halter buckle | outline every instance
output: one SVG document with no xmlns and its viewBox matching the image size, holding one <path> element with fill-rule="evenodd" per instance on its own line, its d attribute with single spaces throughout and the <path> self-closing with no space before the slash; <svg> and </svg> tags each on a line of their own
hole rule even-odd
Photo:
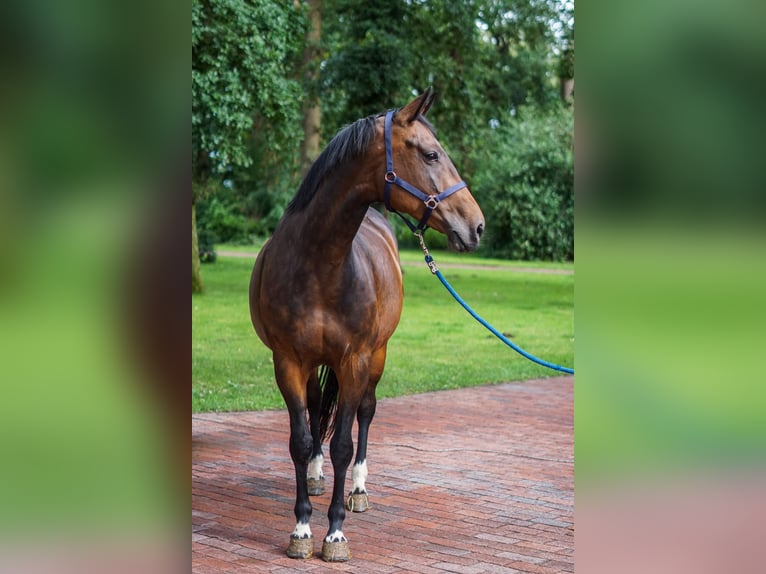
<svg viewBox="0 0 766 574">
<path fill-rule="evenodd" d="M 439 199 L 434 195 L 430 195 L 424 202 L 427 207 L 432 210 L 436 208 L 439 202 Z"/>
<path fill-rule="evenodd" d="M 436 274 L 438 272 L 438 268 L 429 251 L 425 243 L 422 230 L 417 230 L 413 233 L 418 239 L 422 250 L 424 254 L 425 261 L 430 270 L 432 274 Z"/>
<path fill-rule="evenodd" d="M 389 171 L 385 174 L 384 178 L 387 183 L 393 183 L 395 182 L 397 178 L 397 174 L 393 171 Z"/>
</svg>

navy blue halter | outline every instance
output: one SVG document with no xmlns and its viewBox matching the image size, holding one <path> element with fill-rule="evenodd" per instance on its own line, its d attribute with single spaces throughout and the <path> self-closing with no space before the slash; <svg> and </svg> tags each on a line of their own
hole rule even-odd
<svg viewBox="0 0 766 574">
<path fill-rule="evenodd" d="M 386 166 L 384 196 L 385 205 L 388 210 L 398 215 L 414 233 L 423 232 L 427 227 L 426 223 L 432 213 L 441 201 L 468 185 L 463 180 L 436 195 L 426 194 L 413 185 L 400 178 L 394 170 L 392 143 L 392 123 L 394 112 L 388 111 L 385 118 L 384 129 L 384 135 L 386 158 Z M 417 225 L 413 225 L 403 214 L 393 209 L 390 203 L 390 191 L 393 183 L 424 202 L 427 209 Z"/>
</svg>

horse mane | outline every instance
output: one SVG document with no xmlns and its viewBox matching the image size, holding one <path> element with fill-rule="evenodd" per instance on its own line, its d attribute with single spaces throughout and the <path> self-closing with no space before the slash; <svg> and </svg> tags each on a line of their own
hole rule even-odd
<svg viewBox="0 0 766 574">
<path fill-rule="evenodd" d="M 302 182 L 296 194 L 287 207 L 287 212 L 299 212 L 307 207 L 325 179 L 341 165 L 363 155 L 371 144 L 376 132 L 375 121 L 378 115 L 373 115 L 358 120 L 351 124 L 346 126 L 339 131 L 315 160 Z"/>
<path fill-rule="evenodd" d="M 349 161 L 362 156 L 371 144 L 376 134 L 376 119 L 385 113 L 373 115 L 358 120 L 346 126 L 339 131 L 315 160 L 303 180 L 296 194 L 286 208 L 286 213 L 298 213 L 307 207 L 325 179 L 341 165 Z M 435 129 L 424 116 L 420 115 L 417 120 L 424 125 L 435 135 Z"/>
</svg>

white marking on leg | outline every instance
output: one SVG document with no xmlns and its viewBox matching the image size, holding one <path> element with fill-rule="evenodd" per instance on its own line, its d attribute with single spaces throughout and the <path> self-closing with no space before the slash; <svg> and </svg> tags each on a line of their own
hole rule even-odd
<svg viewBox="0 0 766 574">
<path fill-rule="evenodd" d="M 368 473 L 366 459 L 360 463 L 355 464 L 352 471 L 352 493 L 366 493 L 365 483 Z"/>
<path fill-rule="evenodd" d="M 320 453 L 309 462 L 308 470 L 307 474 L 307 478 L 318 479 L 323 478 L 323 473 L 322 468 L 324 459 L 322 454 Z"/>
<path fill-rule="evenodd" d="M 296 538 L 302 539 L 307 538 L 312 538 L 312 533 L 308 523 L 304 523 L 298 522 L 292 534 L 291 533 L 291 537 Z"/>
<path fill-rule="evenodd" d="M 347 540 L 342 531 L 337 530 L 326 536 L 325 541 L 330 543 L 335 542 L 343 542 Z"/>
</svg>

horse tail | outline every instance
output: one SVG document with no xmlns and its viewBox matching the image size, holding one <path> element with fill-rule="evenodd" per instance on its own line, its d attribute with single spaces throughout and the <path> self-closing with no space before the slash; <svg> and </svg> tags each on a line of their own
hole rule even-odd
<svg viewBox="0 0 766 574">
<path fill-rule="evenodd" d="M 319 430 L 321 439 L 323 441 L 334 432 L 336 417 L 339 385 L 337 375 L 330 367 L 324 365 L 319 368 L 319 380 L 322 391 L 321 407 L 320 408 Z"/>
</svg>

